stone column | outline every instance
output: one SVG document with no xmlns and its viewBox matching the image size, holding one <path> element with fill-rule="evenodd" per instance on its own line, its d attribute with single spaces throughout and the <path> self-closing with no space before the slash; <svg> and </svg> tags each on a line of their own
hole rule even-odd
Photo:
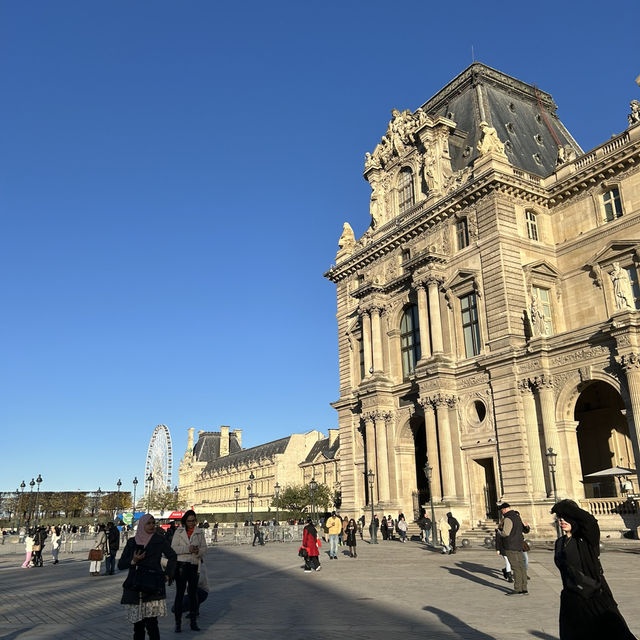
<svg viewBox="0 0 640 640">
<path fill-rule="evenodd" d="M 431 277 L 428 281 L 428 296 L 429 312 L 431 328 L 431 346 L 433 355 L 443 353 L 443 341 L 440 310 L 439 289 L 439 282 L 437 278 Z"/>
<path fill-rule="evenodd" d="M 631 416 L 627 415 L 627 419 L 629 427 L 629 432 L 632 444 L 636 467 L 638 474 L 637 486 L 640 486 L 640 354 L 634 353 L 621 356 L 618 360 L 626 374 L 631 406 Z"/>
<path fill-rule="evenodd" d="M 382 338 L 381 308 L 377 307 L 372 307 L 371 312 L 371 333 L 373 366 L 374 372 L 383 372 Z"/>
<path fill-rule="evenodd" d="M 373 413 L 363 414 L 366 430 L 366 474 L 371 470 L 375 473 L 375 478 L 373 492 L 371 499 L 374 504 L 379 500 L 379 492 L 377 488 L 379 480 L 376 458 L 375 425 Z"/>
<path fill-rule="evenodd" d="M 530 471 L 531 475 L 531 494 L 534 500 L 543 499 L 546 497 L 546 492 L 544 476 L 544 470 L 546 466 L 546 459 L 543 463 L 538 425 L 536 405 L 531 386 L 528 379 L 524 379 L 517 384 L 522 396 L 522 402 L 527 439 Z"/>
<path fill-rule="evenodd" d="M 388 447 L 387 440 L 387 423 L 391 417 L 391 413 L 383 413 L 377 412 L 375 416 L 376 450 L 377 457 L 376 461 L 377 465 L 379 496 L 379 501 L 384 503 L 389 501 L 390 497 L 389 472 Z"/>
<path fill-rule="evenodd" d="M 438 450 L 438 441 L 434 406 L 429 398 L 422 398 L 418 401 L 423 407 L 424 411 L 426 440 L 427 456 L 429 464 L 432 468 L 431 490 L 433 495 L 434 502 L 442 500 L 441 470 L 440 465 L 440 458 Z"/>
<path fill-rule="evenodd" d="M 444 501 L 453 499 L 456 495 L 454 461 L 449 416 L 449 405 L 451 398 L 444 394 L 438 393 L 433 400 L 436 410 L 438 431 L 440 447 L 442 482 L 442 498 Z"/>
<path fill-rule="evenodd" d="M 364 376 L 365 378 L 371 375 L 370 371 L 372 368 L 372 342 L 371 321 L 370 314 L 368 309 L 361 309 L 360 314 L 362 325 L 362 334 L 364 353 Z"/>
<path fill-rule="evenodd" d="M 559 454 L 556 460 L 556 469 L 555 478 L 557 493 L 560 496 L 566 493 L 565 479 L 564 467 L 569 461 L 562 459 L 560 446 L 560 442 L 555 419 L 555 401 L 553 387 L 553 381 L 549 375 L 544 374 L 535 378 L 533 382 L 538 391 L 542 417 L 544 435 L 545 453 L 550 447 Z M 550 486 L 550 497 L 554 487 Z"/>
<path fill-rule="evenodd" d="M 429 317 L 427 307 L 427 295 L 426 288 L 424 283 L 417 283 L 416 286 L 418 302 L 419 327 L 419 331 L 421 346 L 421 358 L 424 359 L 431 357 L 431 345 L 429 333 Z"/>
</svg>

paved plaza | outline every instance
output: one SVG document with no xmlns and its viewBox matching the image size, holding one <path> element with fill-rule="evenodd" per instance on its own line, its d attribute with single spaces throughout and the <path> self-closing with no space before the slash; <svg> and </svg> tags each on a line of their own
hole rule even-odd
<svg viewBox="0 0 640 640">
<path fill-rule="evenodd" d="M 472 548 L 447 557 L 415 543 L 390 542 L 373 546 L 363 542 L 358 545 L 358 559 L 350 559 L 341 551 L 338 561 L 329 561 L 323 546 L 321 572 L 303 573 L 296 543 L 274 543 L 254 548 L 248 545 L 216 547 L 208 551 L 207 564 L 212 590 L 199 616 L 200 635 L 188 630 L 188 621 L 182 635 L 227 640 L 242 638 L 325 640 L 338 637 L 354 640 L 383 637 L 406 640 L 430 638 L 484 640 L 556 639 L 560 581 L 549 549 L 534 549 L 530 554 L 530 595 L 505 597 L 508 587 L 501 574 L 502 560 L 491 550 Z M 25 639 L 107 640 L 132 638 L 132 626 L 125 621 L 119 602 L 124 573 L 111 576 L 89 577 L 89 564 L 78 554 L 64 556 L 59 566 L 50 565 L 49 549 L 44 550 L 47 563 L 42 569 L 20 569 L 18 555 L 1 557 L 0 640 Z M 604 551 L 602 558 L 606 576 L 632 630 L 640 636 L 640 613 L 636 606 L 640 583 L 640 546 L 636 544 Z M 172 616 L 160 619 L 161 636 L 165 639 L 174 637 Z M 171 601 L 175 589 L 169 588 L 168 596 Z"/>
</svg>

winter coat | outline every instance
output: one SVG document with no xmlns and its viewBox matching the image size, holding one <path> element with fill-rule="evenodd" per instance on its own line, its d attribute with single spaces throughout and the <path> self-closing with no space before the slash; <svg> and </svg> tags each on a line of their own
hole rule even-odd
<svg viewBox="0 0 640 640">
<path fill-rule="evenodd" d="M 623 617 L 620 613 L 611 591 L 604 577 L 599 558 L 600 531 L 596 519 L 589 513 L 573 505 L 567 505 L 567 501 L 562 501 L 557 513 L 572 524 L 571 537 L 564 535 L 556 541 L 554 560 L 561 573 L 563 588 L 561 595 L 559 623 L 561 640 L 602 640 L 602 638 L 614 638 L 618 640 L 634 640 L 635 636 L 630 632 Z M 592 594 L 585 593 L 585 586 L 595 588 Z"/>
<path fill-rule="evenodd" d="M 522 552 L 524 539 L 523 530 L 523 523 L 518 511 L 510 510 L 504 515 L 503 525 L 503 529 L 496 532 L 496 534 L 504 538 L 504 551 L 511 551 Z"/>
<path fill-rule="evenodd" d="M 147 602 L 167 598 L 164 583 L 160 592 L 153 594 L 144 594 L 124 586 L 133 579 L 133 575 L 136 570 L 136 565 L 131 564 L 137 545 L 134 536 L 127 541 L 118 563 L 119 570 L 129 569 L 129 574 L 123 586 L 122 604 L 137 604 L 141 601 Z M 163 535 L 155 533 L 144 548 L 145 556 L 139 564 L 155 571 L 162 571 L 161 560 L 163 555 L 168 559 L 166 573 L 170 578 L 174 577 L 176 565 L 176 554 Z"/>
<path fill-rule="evenodd" d="M 104 551 L 106 543 L 106 534 L 103 530 L 99 534 L 93 547 L 93 549 L 100 549 Z"/>
<path fill-rule="evenodd" d="M 354 547 L 356 546 L 356 541 L 358 529 L 357 525 L 350 525 L 352 526 L 347 525 L 346 530 L 345 536 L 347 546 Z"/>
<path fill-rule="evenodd" d="M 114 526 L 106 531 L 107 551 L 110 552 L 114 552 L 119 549 L 120 533 L 118 529 Z"/>
<path fill-rule="evenodd" d="M 205 555 L 207 551 L 207 547 L 203 528 L 195 528 L 190 539 L 187 534 L 186 528 L 180 526 L 175 532 L 170 545 L 177 555 L 178 562 L 189 562 L 193 564 L 199 565 L 201 560 Z M 192 553 L 188 550 L 190 546 L 196 546 L 199 548 L 197 553 Z"/>
<path fill-rule="evenodd" d="M 309 556 L 319 556 L 319 547 L 321 546 L 321 542 L 317 538 L 311 534 L 306 525 L 303 531 L 303 535 L 302 546 L 306 549 Z"/>
</svg>

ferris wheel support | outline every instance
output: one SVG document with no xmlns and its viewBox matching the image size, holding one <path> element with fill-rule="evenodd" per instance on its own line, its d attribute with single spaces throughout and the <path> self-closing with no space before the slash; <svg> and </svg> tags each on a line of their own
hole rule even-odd
<svg viewBox="0 0 640 640">
<path fill-rule="evenodd" d="M 145 467 L 145 497 L 151 492 L 163 492 L 171 489 L 172 475 L 172 444 L 170 432 L 165 424 L 156 425 L 149 444 Z"/>
</svg>

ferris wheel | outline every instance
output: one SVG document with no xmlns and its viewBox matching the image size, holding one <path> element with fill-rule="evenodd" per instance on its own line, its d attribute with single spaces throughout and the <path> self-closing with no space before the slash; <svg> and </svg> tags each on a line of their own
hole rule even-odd
<svg viewBox="0 0 640 640">
<path fill-rule="evenodd" d="M 163 492 L 171 489 L 172 473 L 172 444 L 169 430 L 166 425 L 161 424 L 156 426 L 151 438 L 148 449 L 145 468 L 145 496 L 152 492 Z"/>
</svg>

